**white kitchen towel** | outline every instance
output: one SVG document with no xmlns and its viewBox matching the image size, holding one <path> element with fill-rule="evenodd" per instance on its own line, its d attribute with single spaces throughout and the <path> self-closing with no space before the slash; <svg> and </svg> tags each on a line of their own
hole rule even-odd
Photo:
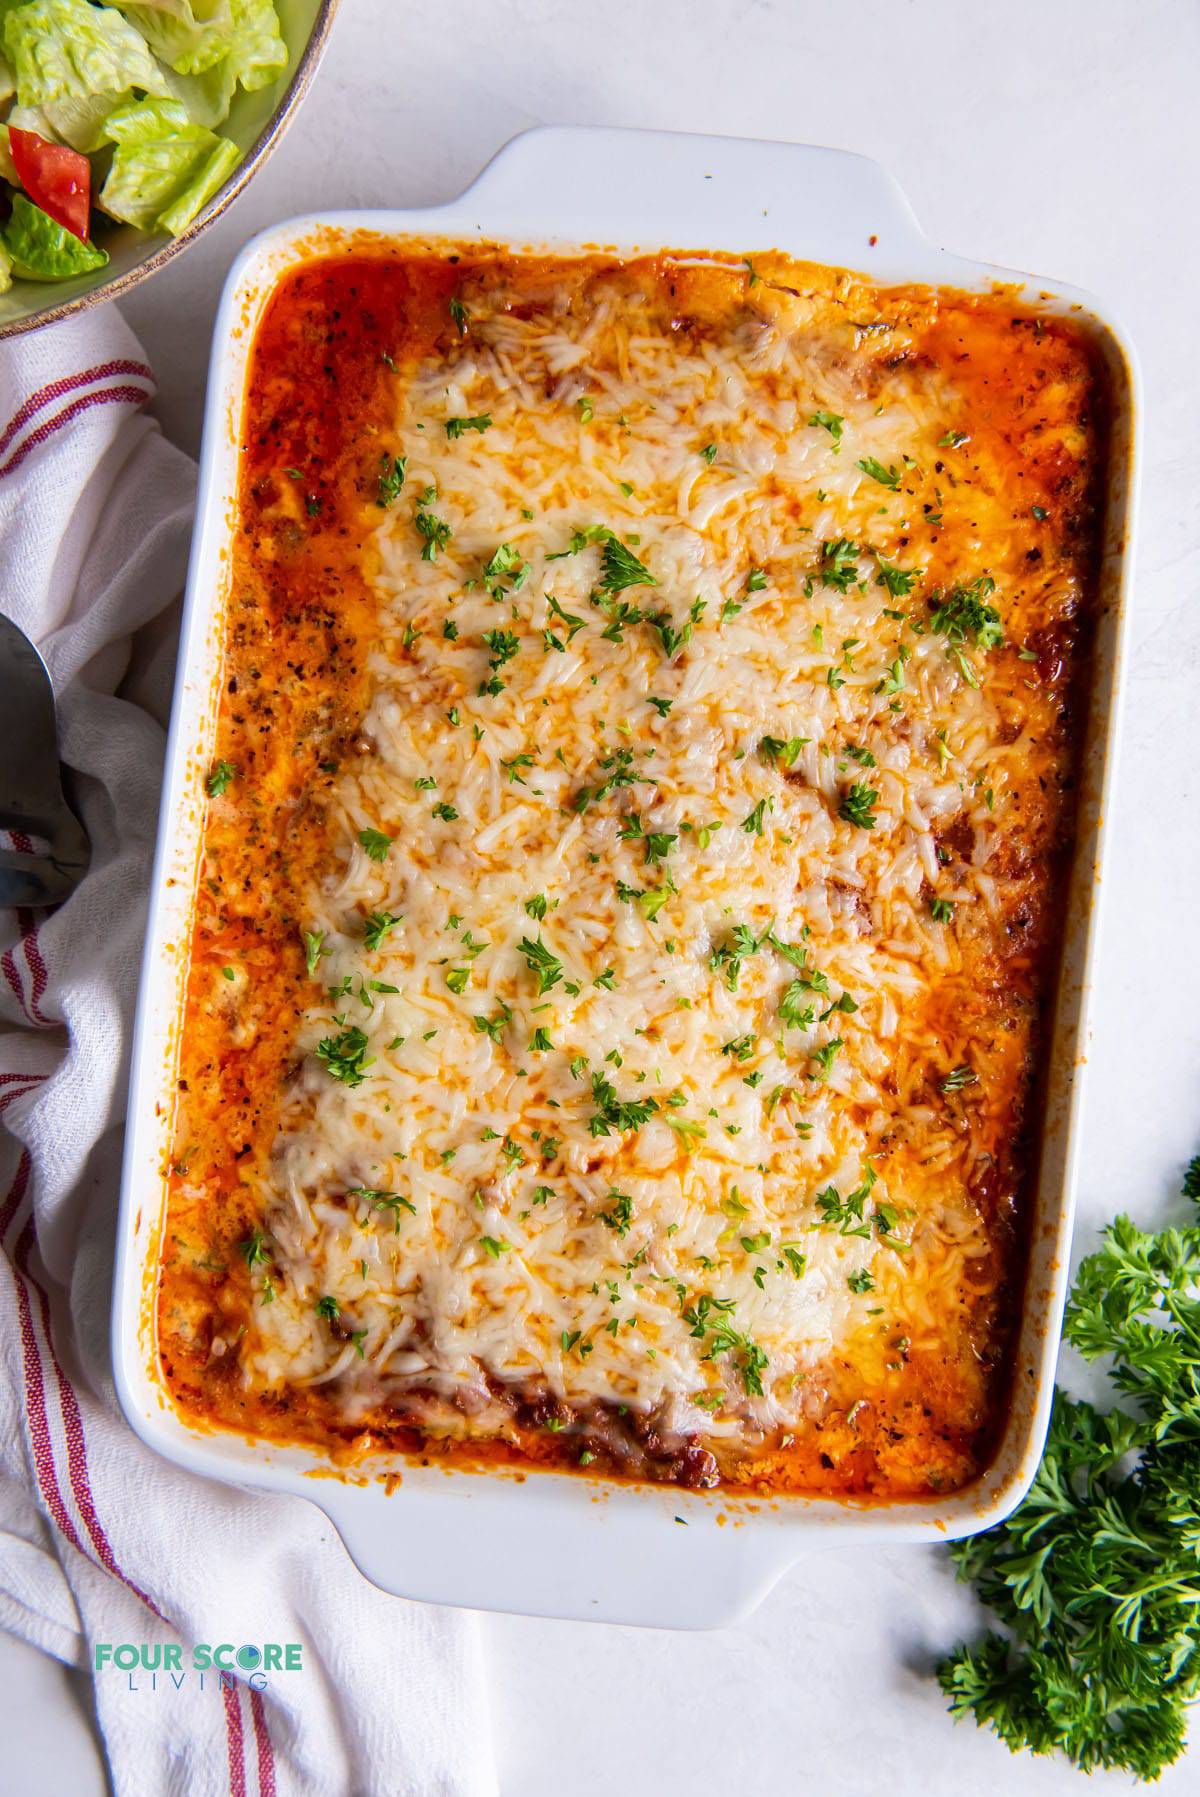
<svg viewBox="0 0 1200 1797">
<path fill-rule="evenodd" d="M 111 1275 L 129 1044 L 175 651 L 175 604 L 183 583 L 195 471 L 146 414 L 154 380 L 132 335 L 111 307 L 0 345 L 0 606 L 40 645 L 58 692 L 62 754 L 92 847 L 91 868 L 79 890 L 54 914 L 0 911 L 0 1534 L 0 1625 L 69 1662 L 94 1669 L 98 1644 L 181 1648 L 182 1675 L 106 1666 L 94 1673 L 95 1702 L 118 1797 L 481 1797 L 495 1788 L 476 1619 L 388 1598 L 359 1575 L 320 1510 L 300 1500 L 248 1494 L 188 1475 L 157 1459 L 124 1424 L 115 1401 L 108 1344 Z M 196 1644 L 263 1645 L 297 1643 L 303 1670 L 268 1674 L 264 1690 L 191 1670 Z"/>
</svg>

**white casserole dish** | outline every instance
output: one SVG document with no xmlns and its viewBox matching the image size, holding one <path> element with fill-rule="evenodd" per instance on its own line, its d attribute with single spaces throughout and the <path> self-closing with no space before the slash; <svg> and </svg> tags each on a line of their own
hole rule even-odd
<svg viewBox="0 0 1200 1797">
<path fill-rule="evenodd" d="M 615 130 L 554 128 L 529 132 L 508 145 L 462 198 L 438 209 L 302 217 L 262 233 L 241 253 L 226 282 L 216 326 L 193 543 L 133 1059 L 114 1300 L 113 1348 L 118 1390 L 127 1419 L 145 1441 L 177 1464 L 210 1477 L 308 1498 L 326 1512 L 366 1576 L 404 1597 L 525 1613 L 682 1627 L 716 1626 L 750 1610 L 812 1539 L 941 1541 L 989 1527 L 1017 1504 L 1037 1467 L 1047 1423 L 1067 1276 L 1098 896 L 1119 709 L 1122 623 L 1128 586 L 1136 484 L 1137 372 L 1123 331 L 1090 297 L 946 254 L 924 239 L 900 191 L 877 165 L 845 152 L 761 142 Z M 157 1377 L 152 1295 L 171 1135 L 174 1069 L 203 806 L 200 787 L 213 747 L 222 640 L 222 605 L 237 478 L 237 445 L 247 359 L 265 297 L 315 237 L 360 230 L 529 246 L 721 249 L 742 255 L 776 248 L 804 260 L 858 269 L 878 283 L 924 283 L 980 290 L 999 280 L 1017 283 L 1042 310 L 1079 316 L 1093 330 L 1108 363 L 1114 401 L 1101 594 L 1078 833 L 1050 1065 L 1025 1300 L 1007 1425 L 995 1463 L 975 1485 L 939 1501 L 859 1507 L 826 1499 L 732 1500 L 728 1494 L 614 1485 L 570 1475 L 448 1471 L 402 1463 L 399 1485 L 342 1480 L 312 1453 L 193 1428 L 174 1410 Z"/>
</svg>

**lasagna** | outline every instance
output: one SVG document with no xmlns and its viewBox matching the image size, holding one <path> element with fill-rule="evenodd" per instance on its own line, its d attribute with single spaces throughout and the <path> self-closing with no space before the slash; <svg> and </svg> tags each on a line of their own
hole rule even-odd
<svg viewBox="0 0 1200 1797">
<path fill-rule="evenodd" d="M 987 1464 L 1005 1413 L 1037 1159 L 1039 1095 L 1069 862 L 1098 559 L 1106 397 L 1098 355 L 1081 328 L 1001 289 L 987 295 L 891 287 L 780 257 L 533 255 L 475 244 L 368 243 L 308 260 L 282 278 L 258 325 L 248 369 L 216 745 L 204 769 L 206 815 L 189 959 L 156 1312 L 166 1388 L 194 1421 L 316 1448 L 341 1465 L 407 1456 L 473 1466 L 537 1467 L 753 1492 L 913 1498 L 962 1487 Z"/>
</svg>

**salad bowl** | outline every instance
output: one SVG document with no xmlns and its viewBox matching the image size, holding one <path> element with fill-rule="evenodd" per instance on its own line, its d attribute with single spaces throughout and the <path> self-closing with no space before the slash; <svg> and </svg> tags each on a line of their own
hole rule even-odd
<svg viewBox="0 0 1200 1797">
<path fill-rule="evenodd" d="M 21 69 L 7 41 L 0 43 L 0 115 L 0 167 L 13 203 L 13 214 L 0 234 L 12 283 L 0 295 L 0 339 L 37 328 L 112 297 L 120 297 L 183 251 L 236 196 L 274 149 L 308 89 L 330 34 L 338 0 L 155 0 L 148 6 L 117 0 L 117 7 L 90 7 L 87 0 L 40 0 L 29 11 L 30 61 L 62 98 L 40 110 L 22 90 Z M 104 216 L 104 200 L 93 214 L 97 256 L 53 225 L 34 233 L 32 266 L 22 264 L 22 226 L 35 212 L 25 197 L 32 178 L 38 203 L 61 216 L 55 201 L 71 203 L 70 148 L 89 151 L 94 200 L 126 146 L 101 121 L 105 103 L 95 84 L 117 85 L 106 59 L 105 33 L 122 34 L 126 28 L 145 31 L 164 79 L 149 90 L 133 71 L 125 106 L 115 113 L 149 114 L 156 106 L 213 153 L 196 164 L 201 180 L 185 203 L 138 224 Z M 226 16 L 241 26 L 249 60 L 259 59 L 255 71 L 222 96 L 220 71 L 202 33 L 215 33 Z M 264 55 L 260 18 L 274 10 L 279 36 Z M 70 29 L 73 14 L 88 23 L 92 12 L 101 23 L 80 43 Z M 15 167 L 20 144 L 34 148 L 38 165 Z M 136 217 L 143 198 L 134 181 L 134 200 L 125 213 Z M 148 145 L 148 165 L 160 150 L 161 141 Z M 96 127 L 89 135 L 90 107 L 96 107 Z M 68 252 L 64 262 L 54 254 L 61 245 Z M 0 20 L 6 31 L 12 8 Z"/>
</svg>

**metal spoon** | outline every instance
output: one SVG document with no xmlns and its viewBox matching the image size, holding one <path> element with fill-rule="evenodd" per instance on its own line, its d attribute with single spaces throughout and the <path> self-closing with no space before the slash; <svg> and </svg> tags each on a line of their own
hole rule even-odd
<svg viewBox="0 0 1200 1797">
<path fill-rule="evenodd" d="M 45 846 L 35 853 L 0 847 L 0 906 L 48 907 L 61 903 L 76 887 L 89 865 L 90 848 L 86 834 L 69 808 L 62 792 L 54 695 L 49 675 L 37 649 L 12 621 L 0 614 L 0 831 L 23 834 Z"/>
</svg>

